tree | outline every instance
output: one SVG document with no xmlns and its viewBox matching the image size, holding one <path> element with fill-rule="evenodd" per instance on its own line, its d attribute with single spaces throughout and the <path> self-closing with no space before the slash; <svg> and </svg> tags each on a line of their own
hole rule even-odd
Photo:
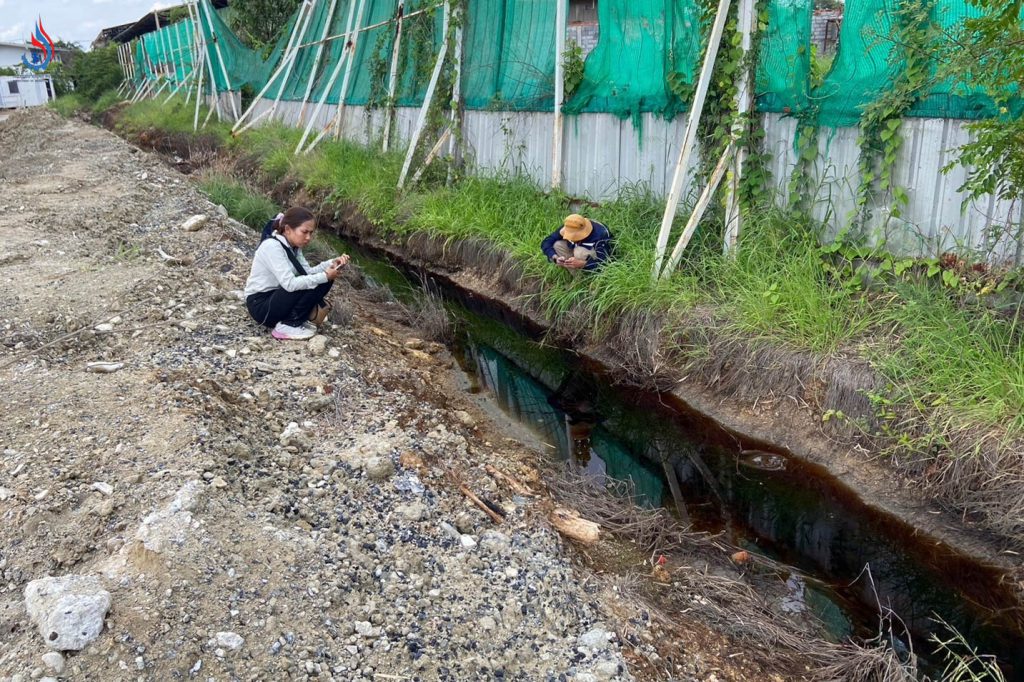
<svg viewBox="0 0 1024 682">
<path fill-rule="evenodd" d="M 300 4 L 300 0 L 237 0 L 231 3 L 228 20 L 232 29 L 251 48 L 268 53 L 292 15 Z"/>
<path fill-rule="evenodd" d="M 95 49 L 78 55 L 71 66 L 67 68 L 67 73 L 74 86 L 74 91 L 81 96 L 91 101 L 95 101 L 104 93 L 109 90 L 116 89 L 122 81 L 124 76 L 117 57 L 117 51 L 118 45 L 113 44 L 106 47 Z"/>
</svg>

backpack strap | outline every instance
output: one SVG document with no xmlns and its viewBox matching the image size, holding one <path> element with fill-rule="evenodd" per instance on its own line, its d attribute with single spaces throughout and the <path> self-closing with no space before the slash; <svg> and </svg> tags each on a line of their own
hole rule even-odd
<svg viewBox="0 0 1024 682">
<path fill-rule="evenodd" d="M 298 260 L 294 252 L 280 240 L 275 237 L 271 238 L 280 245 L 285 251 L 288 258 L 295 270 L 297 276 L 303 276 L 308 274 Z"/>
</svg>

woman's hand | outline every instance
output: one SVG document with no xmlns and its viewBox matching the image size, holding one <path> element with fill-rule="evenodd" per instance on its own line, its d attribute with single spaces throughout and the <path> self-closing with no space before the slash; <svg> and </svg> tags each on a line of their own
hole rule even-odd
<svg viewBox="0 0 1024 682">
<path fill-rule="evenodd" d="M 334 259 L 325 271 L 324 271 L 328 281 L 334 281 L 340 273 L 340 269 L 346 265 L 350 261 L 349 255 L 345 254 Z"/>
</svg>

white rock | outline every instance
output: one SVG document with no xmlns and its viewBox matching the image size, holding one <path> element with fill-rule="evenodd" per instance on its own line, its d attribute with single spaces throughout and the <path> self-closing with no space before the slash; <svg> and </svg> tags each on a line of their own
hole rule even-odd
<svg viewBox="0 0 1024 682">
<path fill-rule="evenodd" d="M 335 359 L 341 356 L 341 352 L 338 348 L 331 348 L 327 353 L 329 357 Z"/>
<path fill-rule="evenodd" d="M 108 333 L 113 331 L 114 325 L 110 323 L 101 323 L 94 327 L 95 331 L 103 333 Z"/>
<path fill-rule="evenodd" d="M 181 229 L 187 232 L 194 232 L 200 230 L 205 225 L 208 220 L 207 215 L 194 215 L 188 219 L 182 224 Z"/>
<path fill-rule="evenodd" d="M 56 578 L 50 577 L 32 581 L 25 587 L 25 604 L 29 617 L 37 626 L 47 646 L 57 651 L 80 650 L 99 636 L 103 628 L 105 615 L 111 604 L 110 593 L 104 590 L 96 577 L 90 576 L 70 575 Z"/>
<path fill-rule="evenodd" d="M 310 355 L 315 356 L 320 356 L 324 354 L 328 340 L 326 336 L 318 334 L 307 341 L 307 348 Z"/>
<path fill-rule="evenodd" d="M 196 507 L 204 487 L 199 480 L 191 480 L 180 489 L 170 503 L 163 508 L 148 514 L 137 529 L 136 538 L 148 550 L 160 553 L 170 546 L 184 542 L 192 523 L 192 510 Z"/>
<path fill-rule="evenodd" d="M 222 647 L 232 650 L 238 650 L 244 643 L 244 638 L 233 632 L 227 631 L 229 632 L 217 632 L 216 635 L 217 644 Z"/>
<path fill-rule="evenodd" d="M 471 549 L 477 546 L 477 542 L 472 536 L 464 534 L 460 536 L 460 542 L 462 546 L 467 549 Z"/>
<path fill-rule="evenodd" d="M 0 487 L 0 501 L 5 501 L 10 498 L 14 497 L 14 492 L 10 489 L 4 487 Z"/>
<path fill-rule="evenodd" d="M 110 496 L 113 492 L 113 486 L 105 482 L 99 481 L 93 483 L 90 487 L 105 496 Z"/>
<path fill-rule="evenodd" d="M 602 647 L 608 643 L 611 637 L 610 632 L 598 627 L 591 630 L 579 637 L 578 642 L 579 646 L 585 647 L 591 649 Z"/>
<path fill-rule="evenodd" d="M 45 666 L 55 674 L 59 675 L 63 674 L 65 667 L 65 661 L 63 656 L 58 652 L 52 651 L 42 655 L 42 660 Z"/>
</svg>

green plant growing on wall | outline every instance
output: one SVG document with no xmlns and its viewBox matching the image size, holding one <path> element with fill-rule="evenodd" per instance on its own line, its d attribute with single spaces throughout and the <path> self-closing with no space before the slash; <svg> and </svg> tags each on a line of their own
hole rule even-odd
<svg viewBox="0 0 1024 682">
<path fill-rule="evenodd" d="M 1024 197 L 1024 119 L 1020 114 L 1020 84 L 1024 82 L 1024 54 L 1020 47 L 1024 42 L 1024 25 L 1021 21 L 1022 4 L 1017 0 L 970 0 L 970 4 L 982 11 L 980 16 L 966 19 L 962 31 L 952 37 L 943 74 L 952 78 L 963 87 L 983 90 L 998 107 L 998 116 L 968 124 L 974 139 L 960 148 L 960 158 L 943 169 L 947 173 L 958 165 L 966 166 L 967 176 L 960 190 L 968 193 L 968 199 L 975 199 L 987 194 L 1009 201 L 1020 201 Z M 1018 232 L 1017 239 L 1024 237 Z"/>
<path fill-rule="evenodd" d="M 900 218 L 909 200 L 906 189 L 895 184 L 893 174 L 898 153 L 902 144 L 900 129 L 904 115 L 919 97 L 934 74 L 931 64 L 939 30 L 930 17 L 936 0 L 907 0 L 895 13 L 893 34 L 885 38 L 893 43 L 890 60 L 898 69 L 892 83 L 879 98 L 865 107 L 860 117 L 860 156 L 858 164 L 859 181 L 853 225 L 861 231 L 871 220 L 871 205 L 880 200 L 891 200 L 890 217 Z"/>
<path fill-rule="evenodd" d="M 569 39 L 566 44 L 562 57 L 564 92 L 564 97 L 567 101 L 582 82 L 584 77 L 584 61 L 582 48 L 575 40 Z"/>
<path fill-rule="evenodd" d="M 300 4 L 299 0 L 236 0 L 229 5 L 231 10 L 228 16 L 228 22 L 233 31 L 251 48 L 262 52 L 265 57 L 269 54 L 284 27 L 288 26 L 289 20 Z"/>
</svg>

